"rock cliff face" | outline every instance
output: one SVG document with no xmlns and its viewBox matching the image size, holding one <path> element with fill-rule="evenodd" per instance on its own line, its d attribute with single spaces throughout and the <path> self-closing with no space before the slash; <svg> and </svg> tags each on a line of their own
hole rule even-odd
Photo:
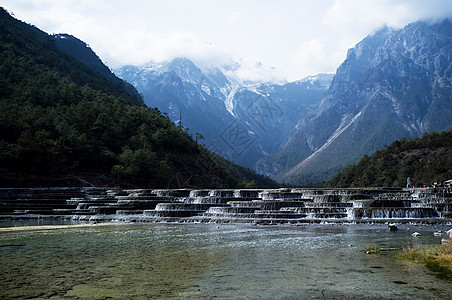
<svg viewBox="0 0 452 300">
<path fill-rule="evenodd" d="M 177 58 L 172 61 L 159 64 L 150 63 L 140 66 L 125 66 L 116 70 L 116 74 L 134 85 L 143 96 L 146 104 L 168 114 L 172 121 L 185 127 L 196 137 L 196 133 L 201 133 L 204 138 L 200 142 L 204 144 L 211 150 L 235 162 L 253 169 L 258 160 L 278 150 L 281 144 L 296 128 L 300 120 L 313 115 L 323 93 L 329 86 L 333 75 L 322 74 L 308 77 L 302 80 L 281 85 L 268 83 L 248 84 L 226 77 L 220 69 L 202 70 L 187 58 Z"/>
<path fill-rule="evenodd" d="M 345 61 L 338 69 L 329 89 L 322 98 L 318 113 L 311 119 L 305 121 L 283 146 L 280 151 L 258 162 L 257 171 L 270 175 L 286 183 L 305 184 L 329 179 L 339 170 L 357 161 L 362 155 L 372 153 L 397 139 L 404 137 L 415 137 L 432 130 L 439 131 L 451 128 L 452 122 L 452 25 L 448 19 L 436 24 L 421 22 L 412 23 L 400 30 L 384 28 L 365 38 L 353 48 L 349 50 Z"/>
</svg>

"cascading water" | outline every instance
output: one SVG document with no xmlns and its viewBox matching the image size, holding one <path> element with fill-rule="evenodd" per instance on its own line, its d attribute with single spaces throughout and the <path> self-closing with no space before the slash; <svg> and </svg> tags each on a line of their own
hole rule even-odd
<svg viewBox="0 0 452 300">
<path fill-rule="evenodd" d="M 356 218 L 369 219 L 412 219 L 433 218 L 437 218 L 438 214 L 435 210 L 427 208 L 373 208 L 369 209 L 357 208 L 352 210 L 352 217 Z"/>
<path fill-rule="evenodd" d="M 216 189 L 212 190 L 166 189 L 149 190 L 143 189 L 126 190 L 118 189 L 82 189 L 74 188 L 69 190 L 53 189 L 32 189 L 22 190 L 8 189 L 0 191 L 0 213 L 6 217 L 15 217 L 32 214 L 88 220 L 162 221 L 221 222 L 269 222 L 273 223 L 300 222 L 318 222 L 327 221 L 338 222 L 379 221 L 399 219 L 403 220 L 420 221 L 428 219 L 437 222 L 449 222 L 452 216 L 452 195 L 447 191 L 428 189 L 417 190 L 389 189 L 291 189 L 287 188 L 262 190 L 263 189 Z"/>
</svg>

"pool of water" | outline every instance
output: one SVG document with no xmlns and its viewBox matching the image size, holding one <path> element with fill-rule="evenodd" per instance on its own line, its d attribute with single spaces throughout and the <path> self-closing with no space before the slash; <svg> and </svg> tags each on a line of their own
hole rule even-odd
<svg viewBox="0 0 452 300">
<path fill-rule="evenodd" d="M 441 237 L 434 237 L 433 231 L 446 228 L 407 228 L 391 233 L 384 226 L 332 225 L 321 225 L 274 227 L 239 225 L 173 224 L 119 224 L 109 226 L 75 227 L 21 231 L 13 230 L 0 232 L 0 299 L 9 299 L 249 299 L 449 299 L 452 294 L 452 282 L 439 279 L 423 265 L 399 261 L 393 257 L 398 250 L 383 250 L 387 248 L 417 247 L 423 245 L 440 243 Z M 380 255 L 369 255 L 364 252 L 366 245 L 384 248 Z M 422 233 L 421 237 L 415 238 L 410 235 L 414 230 Z"/>
</svg>

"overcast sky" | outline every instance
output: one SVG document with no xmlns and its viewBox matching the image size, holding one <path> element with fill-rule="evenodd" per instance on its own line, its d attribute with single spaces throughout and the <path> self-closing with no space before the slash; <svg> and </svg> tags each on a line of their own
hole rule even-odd
<svg viewBox="0 0 452 300">
<path fill-rule="evenodd" d="M 39 0 L 0 0 L 0 4 L 19 19 L 32 24 L 49 33 L 66 33 L 71 34 L 86 42 L 110 68 L 114 68 L 128 64 L 140 64 L 150 61 L 162 61 L 184 56 L 191 59 L 202 68 L 226 65 L 238 62 L 243 66 L 236 71 L 236 75 L 245 80 L 296 80 L 308 75 L 322 72 L 333 73 L 345 58 L 347 50 L 367 35 L 385 24 L 399 28 L 411 22 L 421 19 L 452 17 L 452 0 L 240 0 Z"/>
</svg>

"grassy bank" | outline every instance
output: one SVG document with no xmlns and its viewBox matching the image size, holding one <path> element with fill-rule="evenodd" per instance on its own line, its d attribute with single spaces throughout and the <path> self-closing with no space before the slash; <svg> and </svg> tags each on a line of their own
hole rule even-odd
<svg viewBox="0 0 452 300">
<path fill-rule="evenodd" d="M 397 258 L 402 260 L 415 262 L 424 264 L 440 278 L 452 281 L 452 242 L 447 243 L 439 245 L 433 245 L 425 247 L 415 248 L 409 248 L 404 250 L 396 256 Z"/>
</svg>

